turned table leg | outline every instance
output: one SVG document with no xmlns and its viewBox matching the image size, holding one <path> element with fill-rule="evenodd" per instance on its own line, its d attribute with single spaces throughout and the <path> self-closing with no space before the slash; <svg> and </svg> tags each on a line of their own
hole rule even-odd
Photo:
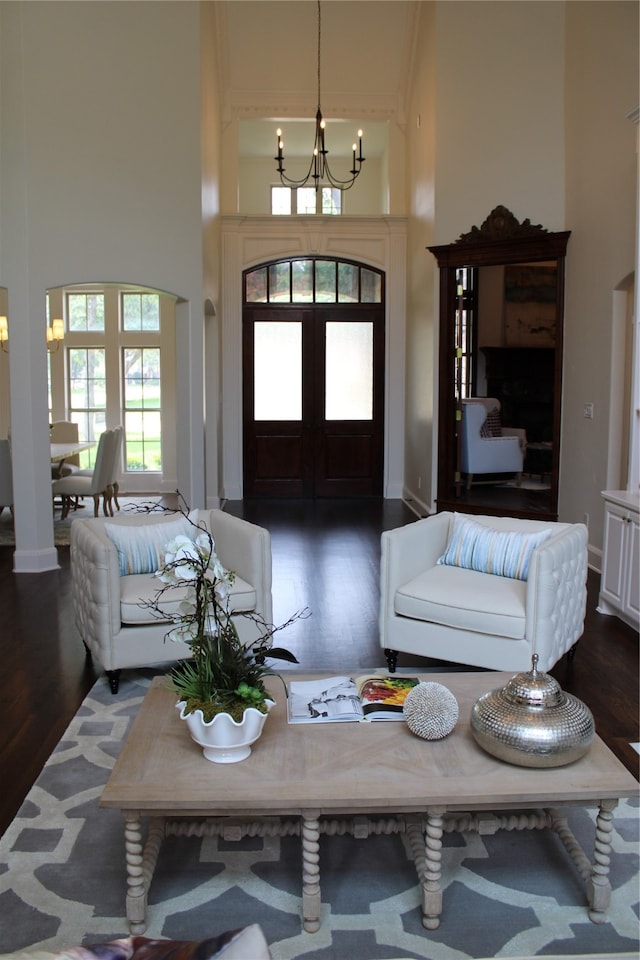
<svg viewBox="0 0 640 960">
<path fill-rule="evenodd" d="M 613 799 L 601 801 L 596 820 L 594 862 L 592 872 L 587 884 L 587 891 L 589 906 L 589 915 L 591 920 L 596 923 L 603 923 L 606 919 L 605 912 L 610 904 L 611 890 L 609 874 L 613 813 L 618 801 Z"/>
<path fill-rule="evenodd" d="M 141 820 L 138 813 L 134 811 L 122 811 L 125 819 L 125 848 L 127 875 L 126 913 L 131 933 L 140 935 L 146 928 L 147 894 L 143 863 L 143 848 Z"/>
<path fill-rule="evenodd" d="M 434 930 L 439 927 L 442 908 L 441 870 L 443 823 L 443 816 L 444 810 L 431 810 L 426 816 L 424 877 L 422 885 L 423 911 L 423 926 L 427 929 Z"/>
<path fill-rule="evenodd" d="M 321 895 L 319 876 L 319 846 L 320 826 L 317 811 L 304 811 L 302 822 L 302 902 L 303 924 L 304 930 L 312 934 L 320 929 Z"/>
</svg>

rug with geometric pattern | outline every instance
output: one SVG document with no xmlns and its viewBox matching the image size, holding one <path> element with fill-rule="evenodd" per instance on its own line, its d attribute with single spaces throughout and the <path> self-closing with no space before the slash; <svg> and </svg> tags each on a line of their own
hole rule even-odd
<svg viewBox="0 0 640 960">
<path fill-rule="evenodd" d="M 411 852 L 403 835 L 375 836 L 362 841 L 349 836 L 325 836 L 321 842 L 322 916 L 319 933 L 303 932 L 300 915 L 300 840 L 295 838 L 251 838 L 229 843 L 220 838 L 172 837 L 164 840 L 149 895 L 147 936 L 195 940 L 257 921 L 261 925 L 275 960 L 385 960 L 398 957 L 437 960 L 463 960 L 467 958 L 623 953 L 637 956 L 639 944 L 638 802 L 622 801 L 615 813 L 611 863 L 612 899 L 606 924 L 592 924 L 585 909 L 585 886 L 556 835 L 546 831 L 500 832 L 492 836 L 445 834 L 443 852 L 443 913 L 440 928 L 429 932 L 422 927 L 419 889 Z M 126 934 L 123 822 L 119 812 L 98 808 L 101 792 L 150 681 L 151 673 L 123 671 L 119 694 L 113 697 L 103 677 L 93 687 L 0 843 L 0 950 L 4 953 L 104 942 Z M 593 849 L 594 811 L 576 808 L 569 812 L 570 827 L 587 853 Z"/>
</svg>

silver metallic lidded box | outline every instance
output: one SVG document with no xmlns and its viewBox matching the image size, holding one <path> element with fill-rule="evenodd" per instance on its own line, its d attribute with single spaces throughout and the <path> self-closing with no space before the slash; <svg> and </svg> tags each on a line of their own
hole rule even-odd
<svg viewBox="0 0 640 960">
<path fill-rule="evenodd" d="M 531 672 L 517 674 L 503 687 L 484 694 L 475 703 L 471 712 L 471 729 L 476 742 L 489 753 L 504 761 L 521 766 L 536 767 L 552 767 L 566 765 L 578 759 L 587 752 L 595 736 L 594 719 L 588 707 L 576 697 L 563 691 L 555 679 L 549 675 L 537 671 L 538 656 L 533 654 Z"/>
</svg>

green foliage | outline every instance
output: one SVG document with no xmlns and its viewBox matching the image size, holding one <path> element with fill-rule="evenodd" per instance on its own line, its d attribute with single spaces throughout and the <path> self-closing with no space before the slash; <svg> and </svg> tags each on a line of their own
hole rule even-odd
<svg viewBox="0 0 640 960">
<path fill-rule="evenodd" d="M 245 647 L 239 638 L 234 623 L 230 619 L 217 636 L 206 635 L 196 638 L 191 644 L 195 659 L 179 661 L 171 670 L 169 676 L 170 687 L 179 700 L 186 703 L 185 714 L 201 708 L 206 722 L 219 712 L 229 713 L 240 722 L 246 707 L 254 707 L 266 713 L 265 700 L 269 697 L 263 682 L 265 676 L 275 674 L 267 663 L 267 658 L 297 663 L 295 656 L 284 648 L 269 648 L 266 639 L 259 640 L 254 646 Z"/>
</svg>

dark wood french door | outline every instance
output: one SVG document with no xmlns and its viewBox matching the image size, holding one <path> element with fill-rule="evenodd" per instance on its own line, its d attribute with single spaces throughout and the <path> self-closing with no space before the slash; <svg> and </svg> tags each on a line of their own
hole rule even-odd
<svg viewBox="0 0 640 960">
<path fill-rule="evenodd" d="M 378 496 L 382 494 L 384 433 L 384 304 L 371 304 L 286 306 L 246 304 L 243 315 L 244 497 L 333 497 Z"/>
</svg>

